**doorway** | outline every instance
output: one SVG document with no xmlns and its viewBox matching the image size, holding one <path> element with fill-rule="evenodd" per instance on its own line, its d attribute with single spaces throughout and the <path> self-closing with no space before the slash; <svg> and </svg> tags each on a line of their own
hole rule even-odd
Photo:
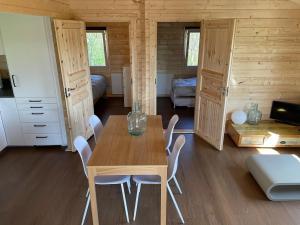
<svg viewBox="0 0 300 225">
<path fill-rule="evenodd" d="M 159 22 L 157 25 L 157 102 L 157 114 L 162 115 L 164 128 L 166 128 L 170 119 L 175 113 L 181 118 L 174 129 L 192 132 L 194 128 L 194 113 L 196 90 L 197 78 L 198 60 L 200 41 L 200 22 Z"/>
<path fill-rule="evenodd" d="M 90 69 L 94 103 L 94 111 L 104 124 L 110 115 L 126 115 L 130 111 L 131 103 L 131 85 L 130 62 L 130 51 L 129 28 L 129 23 L 125 22 L 86 22 L 87 38 L 87 43 Z"/>
</svg>

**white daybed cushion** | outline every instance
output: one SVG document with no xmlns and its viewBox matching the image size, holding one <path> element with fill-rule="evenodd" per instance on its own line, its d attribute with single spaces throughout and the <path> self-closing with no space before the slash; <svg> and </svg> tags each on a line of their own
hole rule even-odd
<svg viewBox="0 0 300 225">
<path fill-rule="evenodd" d="M 249 170 L 257 182 L 270 200 L 275 201 L 283 201 L 300 200 L 300 159 L 295 155 L 286 154 L 278 155 L 262 155 L 258 154 L 249 157 L 246 161 L 247 166 Z"/>
</svg>

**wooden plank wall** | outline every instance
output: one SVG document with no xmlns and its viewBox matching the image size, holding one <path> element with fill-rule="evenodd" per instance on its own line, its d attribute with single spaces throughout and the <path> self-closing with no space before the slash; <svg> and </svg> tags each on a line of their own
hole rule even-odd
<svg viewBox="0 0 300 225">
<path fill-rule="evenodd" d="M 239 24 L 235 35 L 245 36 L 250 38 L 253 36 L 272 37 L 289 36 L 292 42 L 285 42 L 278 39 L 270 42 L 264 42 L 256 40 L 251 43 L 255 46 L 249 45 L 243 49 L 249 49 L 249 53 L 258 49 L 257 44 L 260 48 L 268 49 L 269 53 L 279 53 L 284 45 L 291 49 L 294 56 L 298 50 L 298 46 L 295 42 L 300 37 L 297 23 L 288 24 L 288 21 L 300 19 L 300 5 L 291 1 L 281 0 L 254 1 L 246 0 L 221 0 L 203 1 L 189 0 L 185 1 L 175 0 L 150 0 L 150 19 L 155 21 L 164 22 L 185 22 L 189 21 L 194 22 L 204 19 L 216 19 L 235 18 L 241 21 L 261 21 L 261 24 L 255 23 L 248 27 L 242 27 L 243 25 Z M 285 56 L 275 55 L 269 59 L 269 63 L 262 57 L 250 62 L 234 59 L 232 71 L 236 80 L 242 79 L 244 77 L 257 77 L 258 71 L 264 73 L 262 68 L 265 67 L 269 72 L 266 78 L 261 77 L 260 82 L 254 78 L 244 86 L 230 85 L 232 90 L 229 97 L 228 112 L 234 109 L 236 105 L 240 106 L 249 102 L 249 93 L 253 92 L 257 93 L 257 98 L 261 99 L 259 103 L 264 103 L 261 106 L 265 119 L 269 113 L 272 98 L 299 99 L 299 94 L 296 90 L 300 89 L 299 79 L 300 75 L 295 57 L 292 62 L 282 58 Z M 155 104 L 150 102 L 150 112 L 154 112 Z M 145 37 L 145 41 L 153 42 L 151 35 Z M 285 75 L 284 76 L 290 80 L 288 81 L 277 72 L 281 70 Z M 246 76 L 242 75 L 238 70 L 248 71 Z M 255 70 L 253 67 L 255 63 L 258 64 Z M 259 56 L 262 51 L 256 51 Z M 292 88 L 287 84 L 293 83 Z M 155 72 L 154 74 L 145 76 L 155 76 Z M 235 48 L 240 48 L 236 44 Z M 264 62 L 262 67 L 260 62 Z M 243 92 L 243 88 L 247 89 Z M 150 60 L 153 57 L 149 56 Z M 252 94 L 252 101 L 254 94 Z"/>
<path fill-rule="evenodd" d="M 38 0 L 0 0 L 0 12 L 8 12 L 19 13 L 37 15 L 45 16 L 49 16 L 57 18 L 71 18 L 71 13 L 70 9 L 69 0 L 42 0 L 44 1 Z"/>
<path fill-rule="evenodd" d="M 242 109 L 246 105 L 251 102 L 259 103 L 259 107 L 262 111 L 264 120 L 269 118 L 272 101 L 278 99 L 290 101 L 300 101 L 300 19 L 238 19 L 235 34 L 233 57 L 231 71 L 231 76 L 229 92 L 228 112 L 238 109 Z"/>
<path fill-rule="evenodd" d="M 161 96 L 165 95 L 169 96 L 170 92 L 171 85 L 171 81 L 173 77 L 178 78 L 191 77 L 197 75 L 197 67 L 188 67 L 186 63 L 187 63 L 185 56 L 184 47 L 184 43 L 185 27 L 199 27 L 201 23 L 159 23 L 157 33 L 157 81 L 158 79 L 157 85 L 160 87 L 156 89 L 161 92 L 156 94 L 161 94 Z"/>
<path fill-rule="evenodd" d="M 70 0 L 66 2 L 62 0 L 47 0 L 43 1 L 33 0 L 28 1 L 16 0 L 0 0 L 0 11 L 11 11 L 27 13 L 53 15 L 64 15 L 70 5 L 73 18 L 91 22 L 130 22 L 131 31 L 130 36 L 130 44 L 135 53 L 130 62 L 134 65 L 133 78 L 133 99 L 141 101 L 146 112 L 152 114 L 156 112 L 155 98 L 156 94 L 155 80 L 156 72 L 156 37 L 157 31 L 156 22 L 199 22 L 203 19 L 232 18 L 241 19 L 238 26 L 237 31 L 241 37 L 236 36 L 238 40 L 244 37 L 255 37 L 257 32 L 263 37 L 275 38 L 284 37 L 294 37 L 292 42 L 276 40 L 270 42 L 262 41 L 256 38 L 252 43 L 266 49 L 274 54 L 269 54 L 268 62 L 264 57 L 253 59 L 261 52 L 251 53 L 252 62 L 244 62 L 235 55 L 233 62 L 233 76 L 244 83 L 245 77 L 258 76 L 256 71 L 270 70 L 265 81 L 262 74 L 260 79 L 253 79 L 247 83 L 257 94 L 262 85 L 257 84 L 265 82 L 264 89 L 269 91 L 268 98 L 266 92 L 261 92 L 258 97 L 266 100 L 272 96 L 291 98 L 287 95 L 297 98 L 297 92 L 293 90 L 300 87 L 296 80 L 299 80 L 297 60 L 297 43 L 298 29 L 292 29 L 293 23 L 289 24 L 288 20 L 300 19 L 300 5 L 290 0 L 215 0 L 206 1 L 198 0 L 140 0 Z M 237 97 L 243 83 L 239 85 L 232 85 L 236 89 L 230 93 L 229 110 L 234 109 L 237 104 L 243 104 L 249 101 L 250 88 L 241 96 Z M 292 61 L 287 61 L 283 52 L 283 48 L 293 50 L 291 54 L 296 57 L 289 56 Z M 235 46 L 235 53 L 244 46 L 251 44 L 246 40 L 242 43 L 238 42 Z M 241 67 L 250 67 L 251 73 L 244 75 L 236 71 L 241 71 Z M 249 27 L 245 27 L 250 19 L 263 22 L 253 24 Z M 263 110 L 265 116 L 268 110 L 268 105 L 264 105 Z M 255 70 L 251 67 L 255 65 L 261 69 Z M 251 46 L 250 52 L 257 47 Z M 265 27 L 267 33 L 262 36 Z M 270 51 L 273 47 L 278 50 Z M 285 80 L 282 76 L 289 77 Z M 283 94 L 278 96 L 278 91 Z"/>
<path fill-rule="evenodd" d="M 125 0 L 119 1 L 113 0 L 101 1 L 85 0 L 87 1 L 77 0 L 71 0 L 70 3 L 71 10 L 74 16 L 74 18 L 88 22 L 130 22 L 130 42 L 132 53 L 131 57 L 130 62 L 133 66 L 133 71 L 131 71 L 133 78 L 133 82 L 132 86 L 133 92 L 133 100 L 142 100 L 142 86 L 143 78 L 142 73 L 143 63 L 145 59 L 145 55 L 143 52 L 145 48 L 143 47 L 144 41 L 144 26 L 145 22 L 143 18 L 142 20 L 144 14 L 143 9 L 144 5 L 138 0 Z"/>
<path fill-rule="evenodd" d="M 108 96 L 112 96 L 111 89 L 111 74 L 114 73 L 122 74 L 124 66 L 128 66 L 130 63 L 129 35 L 129 27 L 128 23 L 122 22 L 124 23 L 117 23 L 119 22 L 113 23 L 114 22 L 108 23 L 102 23 L 90 22 L 85 24 L 88 26 L 97 27 L 106 27 L 107 36 L 108 44 L 108 61 L 106 67 L 90 67 L 91 74 L 101 74 L 105 76 L 108 83 L 107 94 Z"/>
</svg>

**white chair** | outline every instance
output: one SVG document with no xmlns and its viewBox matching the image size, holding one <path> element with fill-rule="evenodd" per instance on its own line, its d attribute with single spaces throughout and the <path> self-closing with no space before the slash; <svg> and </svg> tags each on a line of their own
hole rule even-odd
<svg viewBox="0 0 300 225">
<path fill-rule="evenodd" d="M 179 119 L 178 115 L 174 114 L 176 115 L 173 115 L 169 122 L 167 129 L 164 134 L 165 135 L 166 145 L 166 149 L 169 155 L 170 155 L 170 149 L 169 149 L 171 145 L 172 141 L 173 134 L 174 128 L 177 123 Z"/>
<path fill-rule="evenodd" d="M 166 149 L 169 155 L 171 154 L 170 152 L 170 148 L 172 141 L 173 134 L 175 125 L 176 125 L 179 120 L 179 118 L 177 114 L 173 115 L 169 122 L 168 127 L 164 134 L 165 135 L 166 145 Z M 182 191 L 178 182 L 175 176 L 174 177 L 174 181 L 178 190 L 181 195 L 182 193 Z"/>
<path fill-rule="evenodd" d="M 123 197 L 123 200 L 125 211 L 127 223 L 129 223 L 129 219 L 127 205 L 124 189 L 124 183 L 127 183 L 129 192 L 130 194 L 130 176 L 98 176 L 96 177 L 95 178 L 95 184 L 98 185 L 107 185 L 120 184 Z M 82 163 L 86 177 L 88 176 L 87 165 L 89 159 L 92 153 L 91 149 L 88 143 L 83 136 L 78 136 L 74 141 L 74 145 L 78 152 L 81 158 Z M 86 195 L 87 200 L 81 224 L 82 225 L 84 224 L 86 215 L 90 202 L 90 197 L 89 188 Z"/>
<path fill-rule="evenodd" d="M 91 115 L 89 119 L 89 123 L 93 130 L 95 141 L 97 144 L 97 140 L 103 128 L 103 125 L 101 121 L 98 116 L 94 115 Z"/>
<path fill-rule="evenodd" d="M 173 179 L 174 179 L 178 166 L 178 160 L 180 152 L 185 142 L 185 138 L 184 135 L 180 135 L 177 139 L 174 145 L 172 153 L 169 155 L 168 160 L 168 169 L 167 188 L 168 192 L 170 195 L 180 218 L 182 223 L 184 223 L 184 220 L 182 215 L 169 184 L 169 182 Z M 159 176 L 153 175 L 145 175 L 143 176 L 133 176 L 133 179 L 137 186 L 137 190 L 135 204 L 133 221 L 135 221 L 137 212 L 138 202 L 142 184 L 160 184 L 161 180 Z"/>
</svg>

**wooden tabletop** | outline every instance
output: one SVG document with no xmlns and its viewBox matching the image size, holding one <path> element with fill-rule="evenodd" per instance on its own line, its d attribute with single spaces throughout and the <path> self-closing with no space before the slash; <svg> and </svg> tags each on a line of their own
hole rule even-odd
<svg viewBox="0 0 300 225">
<path fill-rule="evenodd" d="M 127 124 L 127 116 L 114 116 L 110 116 L 98 140 L 99 140 L 88 163 L 88 167 L 101 166 L 140 166 L 144 165 L 159 166 L 167 166 L 167 161 L 161 116 L 147 116 L 147 127 L 145 133 L 140 136 L 132 136 L 128 133 Z"/>
</svg>

